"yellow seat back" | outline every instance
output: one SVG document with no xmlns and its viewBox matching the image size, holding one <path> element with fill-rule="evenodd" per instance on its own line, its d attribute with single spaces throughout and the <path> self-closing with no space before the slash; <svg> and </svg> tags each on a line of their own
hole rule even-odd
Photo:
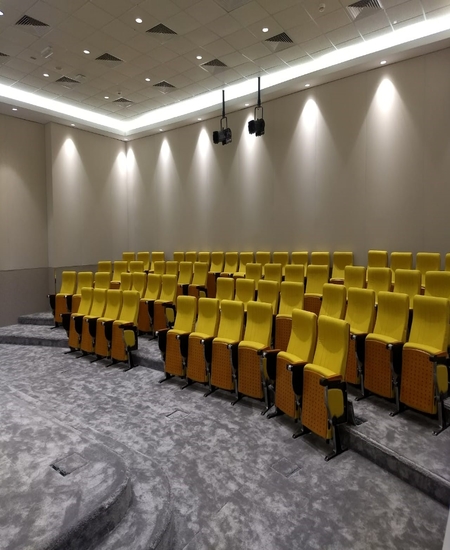
<svg viewBox="0 0 450 550">
<path fill-rule="evenodd" d="M 373 333 L 389 337 L 401 342 L 405 342 L 407 330 L 409 314 L 409 297 L 405 294 L 386 292 L 380 292 L 378 295 L 378 305 L 376 321 Z"/>
<path fill-rule="evenodd" d="M 392 281 L 395 282 L 396 272 L 398 269 L 411 270 L 413 263 L 413 256 L 412 252 L 392 252 L 390 256 L 390 266 L 392 273 Z"/>
<path fill-rule="evenodd" d="M 450 253 L 447 253 L 445 256 L 445 271 L 450 271 Z"/>
<path fill-rule="evenodd" d="M 166 273 L 166 262 L 164 261 L 155 261 L 153 267 L 153 272 L 156 274 L 162 275 Z M 177 271 L 178 273 L 178 268 Z"/>
<path fill-rule="evenodd" d="M 292 312 L 292 324 L 291 333 L 286 353 L 295 355 L 305 362 L 311 362 L 313 358 L 315 350 L 317 338 L 317 316 L 313 313 L 298 309 L 294 309 Z"/>
<path fill-rule="evenodd" d="M 428 271 L 425 275 L 425 296 L 440 297 L 450 299 L 450 272 L 442 271 Z"/>
<path fill-rule="evenodd" d="M 235 300 L 243 303 L 246 311 L 247 305 L 249 302 L 254 300 L 255 296 L 255 282 L 251 279 L 237 279 L 235 285 Z"/>
<path fill-rule="evenodd" d="M 209 271 L 210 261 L 210 252 L 206 251 L 203 251 L 198 253 L 198 261 L 204 263 L 205 263 L 208 265 L 208 269 Z"/>
<path fill-rule="evenodd" d="M 143 267 L 144 271 L 148 271 L 150 268 L 150 252 L 143 251 L 137 253 L 136 258 L 137 261 L 141 261 L 143 263 Z"/>
<path fill-rule="evenodd" d="M 444 351 L 447 350 L 449 330 L 450 314 L 450 303 L 448 299 L 439 297 L 425 296 L 417 295 L 413 301 L 413 319 L 408 342 L 433 348 Z"/>
<path fill-rule="evenodd" d="M 123 252 L 122 255 L 122 260 L 127 262 L 127 267 L 129 271 L 130 268 L 130 263 L 131 261 L 135 261 L 135 252 Z"/>
<path fill-rule="evenodd" d="M 211 337 L 217 335 L 219 323 L 219 300 L 212 298 L 200 298 L 198 301 L 198 316 L 194 331 L 205 334 Z"/>
<path fill-rule="evenodd" d="M 92 304 L 93 296 L 94 291 L 92 287 L 83 287 L 80 292 L 81 296 L 81 300 L 78 308 L 77 315 L 88 315 L 90 312 Z"/>
<path fill-rule="evenodd" d="M 59 293 L 66 295 L 73 295 L 76 289 L 77 273 L 76 271 L 63 271 L 61 278 L 61 284 Z"/>
<path fill-rule="evenodd" d="M 174 252 L 173 253 L 173 261 L 175 261 L 179 264 L 180 262 L 185 261 L 185 253 L 181 251 L 176 251 Z"/>
<path fill-rule="evenodd" d="M 372 249 L 368 251 L 368 258 L 367 267 L 388 267 L 388 252 L 384 250 L 376 250 Z"/>
<path fill-rule="evenodd" d="M 104 313 L 106 307 L 107 295 L 108 290 L 104 288 L 95 288 L 93 294 L 93 298 L 91 308 L 89 314 L 93 317 L 102 317 Z"/>
<path fill-rule="evenodd" d="M 128 268 L 128 263 L 125 261 L 120 260 L 114 262 L 114 269 L 111 281 L 116 282 L 116 283 L 121 281 L 121 273 L 126 272 L 127 272 Z"/>
<path fill-rule="evenodd" d="M 325 368 L 344 378 L 346 369 L 350 330 L 349 324 L 343 320 L 325 316 L 321 316 L 318 320 L 318 329 L 317 342 L 313 360 L 314 364 Z"/>
<path fill-rule="evenodd" d="M 184 261 L 189 262 L 191 262 L 193 265 L 197 260 L 197 252 L 195 251 L 189 251 L 185 253 L 185 256 Z"/>
<path fill-rule="evenodd" d="M 264 266 L 264 279 L 277 282 L 280 286 L 282 279 L 282 265 L 278 263 L 269 263 Z"/>
<path fill-rule="evenodd" d="M 267 280 L 260 280 L 258 287 L 258 302 L 269 303 L 272 308 L 273 315 L 276 315 L 278 313 L 278 309 L 280 290 L 280 286 L 277 281 Z"/>
<path fill-rule="evenodd" d="M 173 328 L 180 331 L 187 332 L 192 332 L 194 329 L 195 322 L 197 314 L 197 299 L 192 296 L 178 296 L 177 300 L 176 309 L 176 313 L 175 322 Z"/>
<path fill-rule="evenodd" d="M 139 311 L 139 304 L 141 296 L 138 291 L 132 290 L 127 290 L 122 292 L 122 306 L 119 319 L 124 322 L 130 323 L 137 324 L 138 315 Z"/>
<path fill-rule="evenodd" d="M 177 261 L 174 260 L 165 262 L 165 273 L 167 274 L 176 275 L 178 278 L 179 269 L 179 265 L 180 265 Z"/>
<path fill-rule="evenodd" d="M 279 315 L 287 316 L 291 316 L 293 309 L 303 309 L 304 305 L 304 284 L 299 282 L 285 281 L 281 283 L 280 292 L 280 296 Z"/>
<path fill-rule="evenodd" d="M 346 266 L 344 269 L 344 285 L 348 291 L 349 288 L 364 288 L 366 284 L 366 268 L 363 266 Z"/>
<path fill-rule="evenodd" d="M 106 272 L 110 274 L 111 276 L 112 270 L 112 262 L 110 261 L 99 261 L 98 264 L 97 272 Z"/>
<path fill-rule="evenodd" d="M 284 276 L 285 272 L 285 268 L 286 266 L 289 262 L 289 252 L 285 251 L 274 251 L 272 255 L 272 262 L 275 264 L 281 264 L 282 268 L 282 273 Z"/>
<path fill-rule="evenodd" d="M 248 302 L 247 309 L 247 321 L 243 341 L 249 341 L 258 343 L 265 347 L 269 346 L 272 332 L 272 322 L 273 318 L 272 307 L 269 303 L 255 302 Z"/>
<path fill-rule="evenodd" d="M 193 271 L 193 266 L 192 262 L 183 261 L 185 262 L 180 262 L 180 265 L 178 277 L 178 283 L 179 285 L 186 284 L 190 284 L 192 279 Z"/>
<path fill-rule="evenodd" d="M 324 315 L 338 319 L 344 319 L 346 306 L 346 290 L 344 286 L 335 284 L 326 283 L 323 287 L 323 294 L 319 317 Z"/>
<path fill-rule="evenodd" d="M 211 257 L 210 272 L 216 273 L 220 273 L 223 272 L 224 258 L 224 252 L 220 251 L 215 251 L 211 253 Z"/>
<path fill-rule="evenodd" d="M 110 273 L 105 271 L 106 272 L 96 272 L 94 278 L 94 284 L 95 288 L 104 289 L 109 289 L 110 285 L 110 279 L 111 275 Z"/>
<path fill-rule="evenodd" d="M 75 294 L 81 294 L 81 292 L 82 288 L 87 287 L 93 287 L 93 273 L 89 271 L 90 272 L 78 272 L 77 281 L 77 286 Z"/>
<path fill-rule="evenodd" d="M 294 282 L 303 283 L 304 281 L 304 264 L 290 264 L 285 266 L 285 281 L 290 281 Z"/>
<path fill-rule="evenodd" d="M 238 252 L 226 252 L 225 255 L 225 264 L 223 270 L 224 273 L 234 273 L 238 271 L 239 256 Z"/>
<path fill-rule="evenodd" d="M 412 303 L 414 296 L 421 293 L 421 274 L 419 270 L 405 269 L 398 268 L 395 276 L 394 293 L 401 293 L 409 295 L 410 304 L 410 308 L 412 308 Z"/>
<path fill-rule="evenodd" d="M 216 282 L 216 297 L 221 305 L 222 300 L 234 300 L 235 288 L 235 282 L 233 278 L 225 277 L 219 277 Z"/>
<path fill-rule="evenodd" d="M 239 267 L 237 271 L 237 272 L 241 273 L 245 273 L 246 271 L 246 265 L 250 263 L 253 263 L 254 259 L 254 255 L 253 252 L 240 252 L 239 257 Z"/>
<path fill-rule="evenodd" d="M 164 274 L 166 275 L 162 275 L 161 282 L 161 290 L 159 300 L 163 302 L 169 302 L 173 303 L 175 300 L 177 289 L 177 279 L 176 275 Z"/>
<path fill-rule="evenodd" d="M 144 296 L 144 299 L 149 300 L 156 300 L 159 298 L 161 290 L 161 275 L 153 273 L 148 275 L 147 280 L 147 284 Z"/>
<path fill-rule="evenodd" d="M 132 274 L 128 272 L 122 272 L 120 278 L 120 288 L 122 291 L 125 290 L 131 290 L 132 284 Z"/>
<path fill-rule="evenodd" d="M 259 263 L 248 263 L 245 267 L 245 278 L 247 279 L 254 280 L 255 282 L 255 289 L 258 290 L 258 286 L 257 286 L 260 279 L 262 279 L 262 265 Z"/>
<path fill-rule="evenodd" d="M 144 265 L 143 261 L 133 260 L 135 261 L 130 261 L 129 266 L 129 270 L 131 273 L 138 272 L 143 272 L 144 270 Z"/>
<path fill-rule="evenodd" d="M 347 252 L 337 251 L 333 253 L 332 279 L 343 280 L 345 275 L 345 267 L 349 266 L 353 266 L 353 252 Z"/>
<path fill-rule="evenodd" d="M 244 322 L 244 307 L 243 302 L 227 300 L 223 300 L 221 303 L 221 312 L 218 332 L 216 337 L 236 341 L 240 341 L 242 337 Z"/>
<path fill-rule="evenodd" d="M 136 291 L 140 294 L 139 295 L 141 299 L 143 297 L 146 290 L 147 282 L 147 274 L 144 272 L 135 272 L 133 273 L 132 274 L 132 285 L 131 289 Z"/>
<path fill-rule="evenodd" d="M 261 264 L 262 268 L 262 272 L 264 276 L 264 273 L 265 265 L 271 262 L 271 253 L 268 251 L 257 251 L 255 255 L 255 263 L 257 263 Z"/>
<path fill-rule="evenodd" d="M 416 256 L 416 269 L 422 273 L 422 286 L 425 286 L 425 276 L 426 272 L 431 271 L 439 271 L 441 267 L 441 260 L 440 253 L 422 253 L 418 252 Z"/>
<path fill-rule="evenodd" d="M 200 262 L 196 262 L 194 263 L 192 283 L 191 284 L 199 286 L 206 286 L 208 271 L 208 264 Z"/>
<path fill-rule="evenodd" d="M 305 278 L 307 276 L 307 272 L 309 261 L 309 253 L 306 251 L 297 251 L 291 253 L 291 264 L 298 265 L 303 265 L 304 267 L 304 274 Z"/>
<path fill-rule="evenodd" d="M 330 265 L 330 253 L 328 252 L 316 251 L 318 252 L 312 252 L 311 255 L 311 264 L 309 265 L 324 265 L 328 267 L 329 269 Z"/>
<path fill-rule="evenodd" d="M 392 277 L 390 268 L 384 267 L 369 267 L 367 270 L 367 288 L 375 291 L 376 297 L 380 291 L 391 291 L 391 281 Z"/>
<path fill-rule="evenodd" d="M 165 253 L 161 251 L 152 251 L 151 254 L 151 266 L 150 268 L 153 272 L 154 270 L 154 266 L 155 262 L 160 261 L 165 261 Z"/>
<path fill-rule="evenodd" d="M 308 268 L 308 273 L 305 294 L 312 294 L 323 295 L 323 285 L 328 283 L 328 278 L 329 270 L 327 265 L 310 265 Z"/>
<path fill-rule="evenodd" d="M 365 334 L 371 333 L 374 328 L 376 308 L 375 307 L 375 290 L 356 288 L 350 288 L 348 291 L 348 300 L 345 320 L 349 323 L 351 332 L 357 332 Z"/>
<path fill-rule="evenodd" d="M 122 299 L 123 291 L 115 289 L 110 289 L 112 290 L 107 290 L 106 305 L 103 317 L 110 319 L 118 319 L 121 311 L 123 297 Z"/>
</svg>

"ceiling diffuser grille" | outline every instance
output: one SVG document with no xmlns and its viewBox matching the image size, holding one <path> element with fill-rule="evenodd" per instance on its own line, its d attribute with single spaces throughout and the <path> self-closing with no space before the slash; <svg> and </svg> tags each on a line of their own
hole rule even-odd
<svg viewBox="0 0 450 550">
<path fill-rule="evenodd" d="M 129 104 L 133 103 L 132 101 L 126 98 L 122 97 L 119 98 L 113 101 L 113 103 Z"/>
<path fill-rule="evenodd" d="M 378 11 L 384 9 L 379 0 L 360 0 L 356 2 L 347 6 L 347 10 L 354 21 L 355 20 L 359 20 L 363 18 L 371 15 Z"/>
<path fill-rule="evenodd" d="M 158 34 L 172 35 L 176 35 L 177 33 L 163 24 L 159 24 L 151 28 L 146 31 L 147 33 Z"/>
<path fill-rule="evenodd" d="M 250 0 L 215 0 L 216 3 L 226 11 L 229 12 L 233 11 L 237 9 L 250 2 Z"/>
<path fill-rule="evenodd" d="M 158 88 L 159 90 L 160 91 L 165 94 L 175 90 L 177 88 L 176 87 L 166 81 L 163 80 L 158 83 L 154 84 L 154 87 Z"/>
<path fill-rule="evenodd" d="M 19 19 L 16 23 L 16 25 L 25 26 L 44 27 L 48 27 L 49 25 L 26 15 L 23 16 L 23 17 Z"/>
<path fill-rule="evenodd" d="M 113 68 L 124 62 L 120 59 L 113 55 L 108 53 L 105 53 L 95 59 L 97 61 L 104 63 L 104 65 L 108 67 Z"/>
<path fill-rule="evenodd" d="M 222 72 L 227 69 L 228 69 L 228 66 L 224 63 L 218 59 L 217 58 L 200 65 L 200 67 L 212 74 L 216 74 Z"/>
<path fill-rule="evenodd" d="M 293 44 L 293 40 L 284 32 L 276 35 L 265 40 L 266 45 L 270 48 L 272 52 L 278 52 L 288 48 Z"/>
<path fill-rule="evenodd" d="M 7 62 L 9 57 L 8 55 L 1 52 L 0 53 L 0 65 L 1 65 Z"/>
<path fill-rule="evenodd" d="M 55 81 L 59 83 L 74 83 L 78 84 L 80 83 L 79 81 L 66 76 L 64 76 Z"/>
<path fill-rule="evenodd" d="M 10 57 L 8 55 L 1 52 L 0 53 L 0 57 Z"/>
</svg>

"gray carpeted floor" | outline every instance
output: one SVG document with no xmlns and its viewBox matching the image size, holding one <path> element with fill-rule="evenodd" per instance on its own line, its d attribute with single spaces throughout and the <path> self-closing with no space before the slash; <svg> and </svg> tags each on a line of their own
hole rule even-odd
<svg viewBox="0 0 450 550">
<path fill-rule="evenodd" d="M 350 450 L 327 464 L 324 460 L 325 444 L 313 436 L 292 440 L 293 423 L 282 417 L 270 420 L 260 415 L 261 403 L 245 401 L 231 408 L 229 395 L 219 392 L 203 399 L 204 387 L 193 386 L 181 391 L 182 381 L 172 380 L 160 385 L 161 372 L 141 367 L 124 374 L 119 367 L 104 368 L 101 363 L 89 364 L 88 360 L 65 356 L 62 349 L 25 346 L 1 345 L 0 385 L 21 393 L 48 414 L 80 429 L 83 425 L 113 439 L 161 465 L 170 480 L 176 532 L 173 550 L 196 550 L 379 549 L 441 549 L 448 512 L 446 508 Z M 134 549 L 131 539 L 125 548 Z"/>
</svg>

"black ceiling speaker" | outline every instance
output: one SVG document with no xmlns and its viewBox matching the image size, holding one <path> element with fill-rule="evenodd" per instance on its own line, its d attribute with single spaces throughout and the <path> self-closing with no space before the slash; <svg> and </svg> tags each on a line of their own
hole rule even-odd
<svg viewBox="0 0 450 550">
<path fill-rule="evenodd" d="M 232 142 L 232 134 L 231 129 L 227 127 L 227 118 L 225 114 L 225 92 L 226 91 L 222 90 L 222 117 L 220 121 L 220 131 L 213 131 L 213 143 L 216 144 L 222 143 L 220 144 L 225 145 Z"/>
<path fill-rule="evenodd" d="M 258 104 L 254 110 L 254 120 L 249 121 L 248 126 L 248 130 L 250 134 L 254 134 L 258 137 L 264 135 L 265 131 L 265 122 L 263 118 L 263 109 L 261 105 L 260 90 L 260 77 L 258 77 Z"/>
</svg>

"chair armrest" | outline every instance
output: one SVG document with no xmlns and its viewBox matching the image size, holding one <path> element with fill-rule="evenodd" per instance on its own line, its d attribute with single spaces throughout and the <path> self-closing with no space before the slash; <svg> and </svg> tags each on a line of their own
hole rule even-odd
<svg viewBox="0 0 450 550">
<path fill-rule="evenodd" d="M 61 313 L 60 315 L 62 320 L 62 324 L 67 333 L 69 333 L 70 327 L 70 323 L 71 313 Z"/>
<path fill-rule="evenodd" d="M 155 335 L 158 339 L 158 346 L 162 354 L 164 355 L 166 350 L 167 338 L 167 334 L 169 330 L 168 328 L 165 328 L 158 330 Z"/>
<path fill-rule="evenodd" d="M 96 329 L 98 317 L 93 317 L 95 318 L 90 318 L 86 319 L 86 322 L 88 322 L 89 333 L 92 338 L 95 338 L 96 334 Z"/>
<path fill-rule="evenodd" d="M 183 358 L 187 360 L 188 352 L 188 348 L 189 334 L 191 333 L 183 333 L 185 334 L 180 334 L 176 335 L 176 338 L 180 345 L 180 352 Z"/>
<path fill-rule="evenodd" d="M 337 379 L 333 379 L 321 378 L 319 383 L 320 385 L 329 389 L 339 389 L 343 391 L 346 390 L 346 382 L 341 379 L 341 378 Z"/>
<path fill-rule="evenodd" d="M 386 349 L 390 350 L 391 351 L 395 349 L 402 349 L 404 345 L 404 342 L 400 342 L 400 341 L 398 342 L 390 343 L 386 345 Z"/>
<path fill-rule="evenodd" d="M 105 321 L 102 321 L 102 325 L 104 328 L 104 332 L 105 336 L 108 341 L 111 341 L 112 337 L 112 329 L 114 321 L 115 320 L 109 320 Z"/>
<path fill-rule="evenodd" d="M 119 326 L 120 329 L 130 328 L 134 326 L 135 325 L 131 322 L 127 322 L 125 323 L 124 323 L 120 325 Z"/>
<path fill-rule="evenodd" d="M 205 361 L 209 364 L 211 364 L 212 360 L 212 346 L 214 338 L 215 337 L 210 337 L 201 340 L 201 344 L 204 348 L 204 353 Z"/>
<path fill-rule="evenodd" d="M 442 352 L 441 354 L 430 355 L 429 358 L 430 361 L 439 365 L 444 365 L 449 366 L 449 359 L 446 352 Z"/>
<path fill-rule="evenodd" d="M 233 369 L 237 372 L 238 364 L 238 346 L 239 342 L 236 341 L 227 345 L 227 348 L 230 352 L 231 361 Z"/>
<path fill-rule="evenodd" d="M 356 341 L 360 341 L 366 338 L 368 334 L 369 333 L 357 334 L 350 333 L 350 337 L 351 339 Z"/>
<path fill-rule="evenodd" d="M 278 353 L 282 350 L 279 349 L 267 349 L 258 351 L 258 355 L 262 355 L 262 357 L 266 359 L 266 371 L 267 375 L 270 380 L 275 380 L 276 376 L 276 365 Z"/>
<path fill-rule="evenodd" d="M 303 374 L 304 368 L 307 363 L 305 362 L 298 362 L 296 363 L 287 365 L 286 368 L 288 371 L 292 372 L 292 388 L 295 395 L 301 396 L 303 391 Z"/>
</svg>

